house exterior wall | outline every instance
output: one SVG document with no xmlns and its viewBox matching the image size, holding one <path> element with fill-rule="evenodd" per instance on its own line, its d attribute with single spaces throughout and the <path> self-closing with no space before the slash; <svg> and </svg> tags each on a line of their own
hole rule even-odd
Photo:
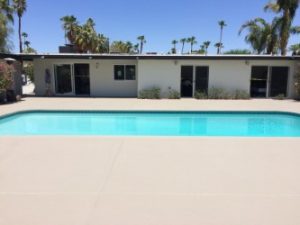
<svg viewBox="0 0 300 225">
<path fill-rule="evenodd" d="M 114 65 L 137 65 L 137 60 L 100 60 L 62 59 L 34 59 L 34 72 L 36 89 L 35 91 L 37 96 L 44 96 L 46 92 L 47 86 L 45 82 L 45 70 L 48 69 L 50 70 L 51 78 L 51 92 L 55 95 L 55 84 L 54 65 L 65 64 L 86 63 L 90 65 L 90 97 L 137 97 L 137 80 L 114 80 Z"/>
<path fill-rule="evenodd" d="M 161 89 L 163 97 L 167 97 L 170 88 L 179 92 L 181 91 L 181 66 L 209 66 L 209 88 L 215 87 L 224 89 L 228 91 L 243 90 L 249 93 L 250 91 L 251 70 L 252 66 L 286 66 L 290 67 L 288 85 L 288 97 L 291 98 L 294 96 L 294 91 L 293 84 L 295 69 L 295 61 L 289 60 L 139 60 L 138 73 L 138 91 L 156 86 Z"/>
<path fill-rule="evenodd" d="M 120 59 L 103 59 L 99 60 L 89 59 L 34 59 L 34 68 L 36 91 L 36 95 L 40 96 L 44 96 L 46 92 L 45 73 L 46 68 L 50 70 L 51 78 L 51 91 L 55 94 L 54 64 L 63 64 L 86 63 L 90 64 L 90 95 L 93 97 L 137 97 L 139 91 L 153 87 L 159 87 L 162 92 L 162 97 L 167 97 L 170 89 L 180 92 L 181 86 L 181 66 L 209 66 L 209 88 L 215 87 L 224 89 L 228 91 L 242 90 L 250 92 L 250 88 L 251 70 L 252 66 L 286 66 L 290 67 L 288 85 L 288 97 L 291 98 L 295 96 L 294 85 L 294 78 L 295 74 L 296 60 L 275 60 L 265 59 L 255 60 L 250 59 L 248 60 L 236 59 L 232 60 L 194 59 L 177 60 L 165 59 L 128 59 L 124 60 Z M 136 65 L 136 80 L 114 80 L 114 65 Z"/>
</svg>

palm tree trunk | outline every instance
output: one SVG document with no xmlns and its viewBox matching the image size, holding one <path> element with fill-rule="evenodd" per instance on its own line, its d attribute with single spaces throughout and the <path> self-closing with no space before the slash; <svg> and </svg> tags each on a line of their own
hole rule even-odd
<svg viewBox="0 0 300 225">
<path fill-rule="evenodd" d="M 183 41 L 182 46 L 181 54 L 183 54 L 184 48 L 185 43 Z"/>
<path fill-rule="evenodd" d="M 193 51 L 193 44 L 191 42 L 191 55 Z"/>
<path fill-rule="evenodd" d="M 19 49 L 20 53 L 23 53 L 22 40 L 22 34 L 21 29 L 22 31 L 21 23 L 22 25 L 21 21 L 21 17 L 19 15 L 18 20 L 18 28 L 19 42 Z"/>
<path fill-rule="evenodd" d="M 141 40 L 140 45 L 140 54 L 142 54 L 143 50 L 143 42 Z"/>
<path fill-rule="evenodd" d="M 287 48 L 290 31 L 291 23 L 290 13 L 289 10 L 285 10 L 284 13 L 282 26 L 281 33 L 281 39 L 280 43 L 281 55 L 286 55 L 287 53 Z"/>
<path fill-rule="evenodd" d="M 221 52 L 221 45 L 222 47 L 221 43 L 222 45 L 223 33 L 223 27 L 221 27 L 220 34 L 220 46 L 218 48 L 218 54 L 222 53 Z"/>
</svg>

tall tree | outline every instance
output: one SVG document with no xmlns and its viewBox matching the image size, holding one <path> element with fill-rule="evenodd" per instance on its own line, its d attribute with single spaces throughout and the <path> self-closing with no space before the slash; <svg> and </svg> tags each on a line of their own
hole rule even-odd
<svg viewBox="0 0 300 225">
<path fill-rule="evenodd" d="M 138 53 L 139 51 L 139 44 L 138 43 L 133 46 L 134 53 Z"/>
<path fill-rule="evenodd" d="M 176 54 L 177 52 L 176 46 L 178 42 L 177 40 L 173 40 L 172 42 L 173 48 L 173 53 Z"/>
<path fill-rule="evenodd" d="M 9 36 L 12 32 L 13 30 L 11 26 L 11 25 L 14 21 L 14 17 L 13 16 L 14 10 L 12 5 L 11 4 L 10 0 L 0 0 L 0 51 L 3 52 L 9 52 L 11 48 Z"/>
<path fill-rule="evenodd" d="M 211 43 L 210 41 L 207 41 L 203 42 L 203 44 L 205 51 L 206 56 L 208 53 L 208 49 Z"/>
<path fill-rule="evenodd" d="M 8 21 L 13 22 L 14 22 L 14 16 L 13 18 L 14 9 L 12 5 L 11 6 L 11 1 L 9 0 L 0 0 L 0 13 L 4 15 L 6 16 L 4 17 L 6 17 Z"/>
<path fill-rule="evenodd" d="M 222 43 L 217 50 L 217 54 L 221 54 L 221 52 L 223 44 L 223 35 L 224 27 L 227 26 L 226 22 L 223 20 L 219 21 L 218 23 L 220 27 L 220 39 L 219 43 Z"/>
<path fill-rule="evenodd" d="M 281 13 L 282 23 L 281 22 L 280 33 L 280 50 L 282 55 L 286 55 L 287 53 L 287 47 L 290 35 L 290 32 L 293 20 L 295 18 L 296 12 L 299 6 L 299 0 L 276 0 L 274 1 L 269 3 L 265 6 L 265 10 L 270 10 L 276 13 Z"/>
<path fill-rule="evenodd" d="M 294 55 L 300 55 L 300 44 L 293 44 L 295 45 L 291 45 L 289 49 L 292 53 Z"/>
<path fill-rule="evenodd" d="M 13 0 L 13 6 L 16 11 L 18 18 L 18 27 L 19 45 L 19 50 L 21 54 L 23 52 L 22 35 L 22 18 L 27 8 L 27 4 L 26 0 Z"/>
<path fill-rule="evenodd" d="M 180 39 L 180 41 L 182 44 L 181 54 L 183 54 L 185 45 L 186 41 L 187 43 L 187 38 L 184 38 Z"/>
<path fill-rule="evenodd" d="M 114 41 L 111 46 L 111 48 L 112 52 L 125 53 L 134 53 L 133 44 L 130 42 L 129 41 L 125 42 L 121 41 Z"/>
<path fill-rule="evenodd" d="M 139 53 L 142 54 L 143 53 L 143 49 L 144 45 L 146 42 L 145 36 L 143 35 L 139 36 L 138 37 L 137 39 L 138 39 L 140 43 L 139 42 L 140 49 Z"/>
<path fill-rule="evenodd" d="M 192 36 L 193 37 L 187 38 L 187 43 L 190 43 L 190 52 L 192 55 L 193 51 L 193 47 L 196 43 L 197 45 L 196 37 Z"/>
<path fill-rule="evenodd" d="M 279 41 L 279 32 L 282 21 L 281 18 L 279 18 L 275 17 L 271 23 L 266 22 L 264 19 L 260 18 L 256 18 L 247 22 L 243 24 L 239 32 L 240 35 L 244 29 L 248 29 L 248 33 L 245 38 L 245 41 L 250 44 L 254 51 L 258 54 L 264 53 L 271 54 L 276 54 L 277 52 Z"/>
<path fill-rule="evenodd" d="M 224 43 L 218 42 L 214 45 L 217 49 L 217 54 L 220 54 L 219 49 L 224 47 L 223 44 Z"/>
<path fill-rule="evenodd" d="M 28 35 L 26 32 L 22 32 L 23 44 L 23 46 L 24 50 L 26 46 L 25 42 L 27 41 Z"/>
<path fill-rule="evenodd" d="M 68 40 L 70 44 L 74 44 L 79 26 L 77 20 L 77 18 L 72 15 L 68 16 L 65 16 L 60 19 L 63 24 L 63 28 L 65 32 L 65 38 L 68 39 Z"/>
</svg>

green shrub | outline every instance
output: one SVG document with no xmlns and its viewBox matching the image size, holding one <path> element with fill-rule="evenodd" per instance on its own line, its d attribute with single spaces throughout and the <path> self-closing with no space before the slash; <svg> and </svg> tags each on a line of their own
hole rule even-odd
<svg viewBox="0 0 300 225">
<path fill-rule="evenodd" d="M 210 90 L 209 88 L 208 94 L 208 98 L 211 99 L 232 99 L 232 95 L 224 90 L 225 89 L 213 87 Z"/>
<path fill-rule="evenodd" d="M 275 95 L 274 99 L 279 100 L 284 100 L 286 98 L 284 94 L 280 94 L 276 96 Z"/>
<path fill-rule="evenodd" d="M 237 90 L 236 89 L 234 98 L 237 99 L 250 99 L 250 94 L 247 92 L 243 90 Z"/>
<path fill-rule="evenodd" d="M 170 89 L 168 94 L 168 98 L 171 99 L 180 99 L 181 97 L 179 92 L 175 90 Z"/>
<path fill-rule="evenodd" d="M 196 91 L 194 95 L 194 98 L 197 99 L 208 99 L 208 95 L 205 93 L 200 91 Z"/>
<path fill-rule="evenodd" d="M 153 87 L 153 88 L 141 90 L 139 93 L 139 98 L 142 99 L 160 99 L 161 97 L 161 92 L 160 88 L 156 87 Z"/>
<path fill-rule="evenodd" d="M 0 62 L 0 89 L 4 89 L 6 90 L 10 88 L 13 82 L 13 75 L 14 71 L 13 67 L 4 62 Z"/>
</svg>

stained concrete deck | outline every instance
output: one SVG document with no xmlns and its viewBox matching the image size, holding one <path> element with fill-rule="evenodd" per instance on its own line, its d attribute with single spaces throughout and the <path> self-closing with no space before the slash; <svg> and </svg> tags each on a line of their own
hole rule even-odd
<svg viewBox="0 0 300 225">
<path fill-rule="evenodd" d="M 202 224 L 219 225 L 300 225 L 300 138 L 240 138 L 136 137 L 51 137 L 0 137 L 0 224 L 7 225 L 94 225 L 98 224 L 111 225 L 187 225 Z M 10 105 L 0 106 L 0 114 L 4 114 L 21 110 L 40 109 L 66 109 L 179 110 L 268 110 L 300 112 L 300 103 L 291 101 L 256 100 L 246 101 L 197 101 L 192 99 L 151 101 L 147 100 L 121 99 L 27 98 L 22 102 Z"/>
</svg>

